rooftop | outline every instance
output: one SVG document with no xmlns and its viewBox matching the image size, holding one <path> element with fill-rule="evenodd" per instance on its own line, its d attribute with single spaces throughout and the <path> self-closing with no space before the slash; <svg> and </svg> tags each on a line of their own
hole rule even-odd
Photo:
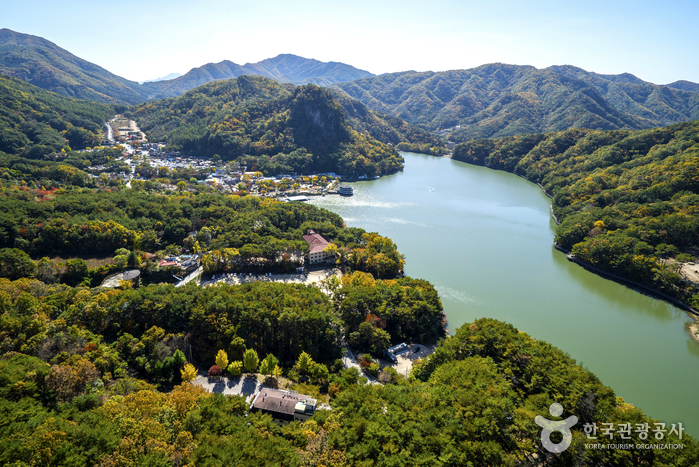
<svg viewBox="0 0 699 467">
<path fill-rule="evenodd" d="M 316 400 L 306 395 L 267 388 L 263 387 L 253 401 L 253 408 L 267 411 L 287 414 L 291 415 L 295 413 L 313 413 L 316 406 Z"/>
<path fill-rule="evenodd" d="M 322 252 L 326 247 L 330 243 L 321 236 L 321 235 L 316 233 L 312 230 L 308 230 L 308 234 L 303 236 L 303 239 L 309 243 L 310 253 L 315 253 Z"/>
</svg>

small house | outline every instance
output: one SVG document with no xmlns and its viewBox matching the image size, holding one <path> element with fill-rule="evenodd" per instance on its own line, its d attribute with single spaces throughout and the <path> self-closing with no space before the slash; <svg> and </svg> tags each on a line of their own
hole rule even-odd
<svg viewBox="0 0 699 467">
<path fill-rule="evenodd" d="M 263 387 L 253 400 L 252 404 L 251 411 L 256 412 L 268 413 L 278 425 L 286 425 L 293 421 L 298 421 L 303 422 L 313 417 L 317 405 L 317 401 L 309 396 L 290 391 L 279 390 Z"/>
</svg>

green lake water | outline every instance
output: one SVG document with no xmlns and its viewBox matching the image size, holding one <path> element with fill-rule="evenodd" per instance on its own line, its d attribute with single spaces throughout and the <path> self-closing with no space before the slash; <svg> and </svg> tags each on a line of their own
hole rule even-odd
<svg viewBox="0 0 699 467">
<path fill-rule="evenodd" d="M 480 317 L 489 317 L 508 322 L 537 339 L 545 340 L 566 352 L 595 374 L 618 395 L 664 423 L 682 423 L 688 434 L 699 436 L 699 407 L 692 399 L 694 391 L 699 389 L 699 345 L 691 339 L 686 327 L 693 321 L 685 312 L 667 303 L 596 275 L 568 261 L 564 255 L 553 248 L 555 223 L 550 216 L 550 201 L 536 185 L 514 175 L 447 159 L 402 152 L 406 162 L 403 172 L 372 181 L 353 183 L 354 197 L 329 196 L 312 198 L 311 204 L 324 207 L 341 215 L 349 226 L 356 226 L 392 238 L 406 258 L 405 274 L 431 281 L 440 293 L 451 331 Z"/>
</svg>

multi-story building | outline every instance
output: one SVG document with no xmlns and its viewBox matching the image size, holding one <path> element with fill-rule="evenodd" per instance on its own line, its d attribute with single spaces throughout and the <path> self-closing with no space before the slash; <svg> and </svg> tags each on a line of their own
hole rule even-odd
<svg viewBox="0 0 699 467">
<path fill-rule="evenodd" d="M 326 240 L 320 235 L 316 233 L 312 230 L 308 230 L 308 234 L 303 236 L 303 239 L 309 243 L 309 254 L 308 256 L 309 264 L 317 264 L 327 262 L 334 260 L 334 255 L 331 253 L 324 250 L 330 242 Z"/>
</svg>

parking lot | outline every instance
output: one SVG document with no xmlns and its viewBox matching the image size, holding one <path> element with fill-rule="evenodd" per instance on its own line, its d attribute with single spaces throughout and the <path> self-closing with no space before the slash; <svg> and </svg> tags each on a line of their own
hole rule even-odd
<svg viewBox="0 0 699 467">
<path fill-rule="evenodd" d="M 240 395 L 245 397 L 249 402 L 253 395 L 257 393 L 262 385 L 258 380 L 256 375 L 247 374 L 235 377 L 221 376 L 215 377 L 211 377 L 202 372 L 199 376 L 192 381 L 192 384 L 201 386 L 213 393 L 219 393 L 227 395 Z"/>
<path fill-rule="evenodd" d="M 420 344 L 408 344 L 408 350 L 403 352 L 396 356 L 397 363 L 394 364 L 386 359 L 378 359 L 382 369 L 383 367 L 389 366 L 393 367 L 400 374 L 404 376 L 409 376 L 412 369 L 413 364 L 416 360 L 425 358 L 434 352 L 436 345 L 431 346 L 427 346 Z"/>
</svg>

